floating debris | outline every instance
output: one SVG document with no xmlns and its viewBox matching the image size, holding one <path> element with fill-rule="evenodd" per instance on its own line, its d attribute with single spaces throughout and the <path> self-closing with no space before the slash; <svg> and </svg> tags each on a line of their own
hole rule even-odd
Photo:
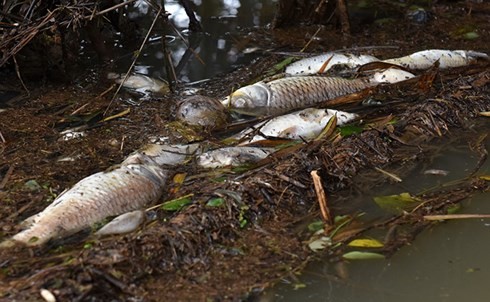
<svg viewBox="0 0 490 302">
<path fill-rule="evenodd" d="M 228 147 L 217 149 L 203 153 L 197 157 L 197 163 L 199 167 L 206 168 L 216 168 L 228 166 L 238 166 L 247 164 L 251 164 L 259 161 L 265 158 L 275 150 L 270 148 L 246 147 L 241 146 L 239 147 Z"/>
<path fill-rule="evenodd" d="M 70 189 L 60 195 L 47 207 L 41 212 L 27 219 L 25 224 L 31 224 L 27 229 L 13 236 L 12 240 L 30 245 L 40 245 L 54 238 L 61 238 L 82 230 L 107 217 L 117 215 L 138 209 L 160 198 L 166 180 L 168 176 L 168 171 L 156 166 L 132 165 L 124 165 L 115 169 L 91 175 L 81 180 Z M 5 241 L 1 246 L 10 246 L 9 241 Z"/>
<path fill-rule="evenodd" d="M 402 66 L 410 69 L 417 70 L 425 69 L 429 68 L 435 64 L 435 62 L 439 61 L 439 68 L 445 69 L 448 68 L 459 67 L 468 65 L 480 59 L 484 59 L 489 60 L 489 56 L 484 53 L 472 51 L 458 50 L 453 51 L 449 50 L 432 49 L 417 52 L 410 55 L 398 58 L 384 60 L 383 62 Z"/>
<path fill-rule="evenodd" d="M 247 129 L 234 136 L 235 139 L 240 140 L 244 139 L 241 144 L 245 144 L 263 140 L 269 137 L 273 137 L 297 140 L 302 139 L 308 141 L 317 137 L 325 127 L 330 119 L 335 115 L 337 118 L 337 125 L 342 125 L 351 121 L 358 117 L 357 114 L 329 109 L 324 109 L 308 108 L 303 110 L 289 114 L 279 116 L 268 121 L 262 122 L 249 129 Z"/>
<path fill-rule="evenodd" d="M 445 170 L 437 169 L 428 169 L 423 172 L 423 174 L 428 175 L 446 176 L 449 174 L 449 171 Z"/>
<path fill-rule="evenodd" d="M 365 64 L 372 62 L 379 61 L 377 58 L 369 55 L 358 55 L 346 53 L 346 54 L 331 52 L 303 59 L 292 63 L 286 67 L 285 72 L 288 75 L 307 75 L 325 73 L 335 67 L 341 67 L 351 69 L 353 69 Z"/>
<path fill-rule="evenodd" d="M 199 95 L 195 95 L 187 98 L 180 103 L 177 109 L 176 116 L 177 119 L 191 125 L 198 125 L 203 127 L 214 128 L 226 125 L 229 119 L 226 109 L 218 100 L 210 97 Z"/>
<path fill-rule="evenodd" d="M 107 78 L 113 80 L 118 84 L 124 83 L 121 85 L 126 88 L 133 89 L 139 92 L 144 93 L 151 92 L 161 94 L 166 94 L 170 92 L 169 86 L 167 82 L 149 77 L 145 75 L 139 74 L 135 74 L 129 75 L 124 82 L 125 74 L 117 74 L 112 72 L 107 74 Z"/>
<path fill-rule="evenodd" d="M 115 218 L 96 232 L 95 235 L 100 236 L 113 235 L 118 234 L 122 234 L 131 232 L 135 230 L 144 222 L 145 218 L 145 212 L 142 210 L 130 211 L 132 212 L 125 213 Z"/>
<path fill-rule="evenodd" d="M 250 115 L 277 114 L 283 113 L 296 108 L 306 107 L 341 96 L 357 92 L 369 87 L 375 86 L 381 83 L 393 83 L 413 76 L 412 74 L 396 69 L 391 68 L 385 71 L 376 73 L 371 77 L 361 78 L 352 80 L 339 77 L 305 76 L 301 77 L 289 77 L 283 78 L 269 82 L 259 82 L 239 89 L 223 100 L 223 104 L 240 113 Z"/>
</svg>

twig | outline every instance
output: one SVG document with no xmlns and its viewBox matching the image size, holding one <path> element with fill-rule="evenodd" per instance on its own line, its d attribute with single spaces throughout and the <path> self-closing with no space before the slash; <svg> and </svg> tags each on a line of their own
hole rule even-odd
<svg viewBox="0 0 490 302">
<path fill-rule="evenodd" d="M 0 130 L 0 139 L 2 142 L 3 143 L 7 142 L 6 141 L 2 133 L 1 132 Z"/>
<path fill-rule="evenodd" d="M 434 221 L 437 220 L 444 220 L 465 219 L 475 219 L 490 218 L 490 214 L 446 214 L 444 215 L 425 215 L 422 217 L 426 220 Z"/>
<path fill-rule="evenodd" d="M 111 7 L 96 13 L 95 16 L 99 16 L 106 13 L 116 9 L 120 7 L 124 6 L 136 1 L 137 0 L 129 0 L 122 2 Z M 91 16 L 86 16 L 86 18 L 88 17 L 90 19 L 93 17 Z"/>
<path fill-rule="evenodd" d="M 318 34 L 322 28 L 322 26 L 319 26 L 319 28 L 317 30 L 310 39 L 300 51 L 300 52 L 304 52 L 316 37 L 317 33 Z"/>
<path fill-rule="evenodd" d="M 123 80 L 119 85 L 104 113 L 103 115 L 106 116 L 106 115 L 116 96 L 129 76 L 136 62 L 136 61 L 141 53 L 143 48 L 146 43 L 153 28 L 156 23 L 156 21 L 160 15 L 162 10 L 162 7 L 160 7 L 144 39 L 137 52 L 135 57 L 130 66 Z"/>
<path fill-rule="evenodd" d="M 26 86 L 24 82 L 20 73 L 20 71 L 15 55 L 13 55 L 13 59 L 17 76 L 22 86 L 26 92 L 27 93 L 27 97 L 30 96 L 30 92 Z"/>
<path fill-rule="evenodd" d="M 179 0 L 179 3 L 183 6 L 186 13 L 189 18 L 189 28 L 191 31 L 195 31 L 202 32 L 202 27 L 200 23 L 197 19 L 194 12 L 190 6 L 189 0 Z"/>
<path fill-rule="evenodd" d="M 374 167 L 374 169 L 389 177 L 398 182 L 402 182 L 402 179 L 396 175 L 392 173 L 386 171 L 380 168 L 376 167 Z"/>
<path fill-rule="evenodd" d="M 315 189 L 322 216 L 322 218 L 324 222 L 326 227 L 325 229 L 328 229 L 332 227 L 332 220 L 330 212 L 327 205 L 327 198 L 321 182 L 321 179 L 319 175 L 317 170 L 313 170 L 310 174 L 311 174 L 313 181 Z"/>
<path fill-rule="evenodd" d="M 5 186 L 12 173 L 14 169 L 14 167 L 12 164 L 7 171 L 4 177 L 0 183 L 0 190 L 2 190 Z"/>
<path fill-rule="evenodd" d="M 307 186 L 298 181 L 287 176 L 268 169 L 264 169 L 264 172 L 270 175 L 276 176 L 283 180 L 292 184 L 300 188 L 305 189 L 307 188 Z"/>
</svg>

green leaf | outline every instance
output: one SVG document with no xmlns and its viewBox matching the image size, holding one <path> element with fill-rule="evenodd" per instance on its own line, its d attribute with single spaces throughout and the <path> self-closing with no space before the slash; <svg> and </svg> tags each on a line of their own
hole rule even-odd
<svg viewBox="0 0 490 302">
<path fill-rule="evenodd" d="M 346 137 L 354 134 L 358 134 L 362 132 L 363 130 L 363 128 L 355 125 L 345 125 L 347 126 L 338 127 L 340 134 L 342 137 Z"/>
<path fill-rule="evenodd" d="M 477 32 L 471 31 L 473 32 L 468 32 L 463 35 L 464 39 L 469 40 L 473 40 L 479 38 L 479 34 Z"/>
<path fill-rule="evenodd" d="M 454 205 L 450 205 L 447 209 L 447 211 L 446 209 L 447 214 L 454 214 L 460 211 L 461 209 L 461 205 L 459 204 L 452 204 Z"/>
<path fill-rule="evenodd" d="M 302 283 L 295 283 L 293 289 L 296 290 L 304 288 L 306 288 L 306 284 Z"/>
<path fill-rule="evenodd" d="M 322 230 L 324 225 L 323 221 L 319 220 L 313 222 L 308 225 L 308 230 L 314 232 L 319 231 L 317 230 Z"/>
<path fill-rule="evenodd" d="M 384 255 L 377 253 L 371 252 L 351 251 L 342 255 L 343 258 L 349 260 L 361 260 L 380 259 L 384 259 L 385 257 Z"/>
<path fill-rule="evenodd" d="M 217 198 L 213 198 L 209 200 L 206 204 L 206 206 L 213 207 L 219 207 L 223 205 L 224 203 L 224 199 L 219 197 Z"/>
<path fill-rule="evenodd" d="M 348 245 L 348 246 L 355 247 L 359 247 L 376 248 L 383 247 L 383 243 L 375 239 L 353 239 Z"/>
<path fill-rule="evenodd" d="M 378 206 L 387 211 L 395 213 L 401 213 L 402 211 L 412 209 L 418 205 L 422 201 L 417 198 L 412 196 L 408 193 L 402 193 L 398 195 L 380 196 L 374 197 L 374 200 Z"/>
<path fill-rule="evenodd" d="M 169 211 L 177 211 L 179 210 L 183 207 L 193 202 L 190 198 L 193 194 L 190 194 L 176 199 L 165 202 L 161 205 L 161 209 Z"/>
<path fill-rule="evenodd" d="M 312 251 L 317 252 L 323 250 L 332 244 L 332 241 L 330 237 L 322 236 L 322 237 L 309 243 L 308 246 Z"/>
</svg>

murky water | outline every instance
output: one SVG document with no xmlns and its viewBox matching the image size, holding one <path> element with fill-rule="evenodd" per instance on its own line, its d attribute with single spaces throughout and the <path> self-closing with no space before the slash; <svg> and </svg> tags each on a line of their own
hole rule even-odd
<svg viewBox="0 0 490 302">
<path fill-rule="evenodd" d="M 268 301 L 333 301 L 337 302 L 370 301 L 380 302 L 385 301 L 487 301 L 490 297 L 487 281 L 490 277 L 490 263 L 488 259 L 489 243 L 487 239 L 490 231 L 490 219 L 455 220 L 437 224 L 420 234 L 412 244 L 403 248 L 388 260 L 376 260 L 354 261 L 347 264 L 348 277 L 345 281 L 334 277 L 335 272 L 328 263 L 312 263 L 298 278 L 298 282 L 307 286 L 295 291 L 295 284 L 284 282 L 264 295 Z M 398 194 L 406 191 L 414 193 L 455 180 L 463 178 L 472 170 L 476 162 L 476 155 L 469 148 L 465 138 L 451 142 L 429 165 L 424 164 L 414 171 L 411 177 L 406 178 L 401 185 L 386 186 L 382 194 Z M 490 192 L 475 195 L 464 201 L 461 213 L 477 214 L 490 213 Z M 450 173 L 446 176 L 433 176 L 421 174 L 427 168 L 445 169 Z M 480 171 L 481 176 L 490 174 L 490 163 L 488 160 Z M 374 203 L 368 195 L 364 201 Z M 366 208 L 376 211 L 375 206 Z M 486 143 L 487 151 L 490 147 L 490 143 Z M 380 192 L 371 192 L 375 195 Z"/>
<path fill-rule="evenodd" d="M 146 45 L 136 63 L 134 68 L 134 72 L 158 78 L 167 79 L 164 62 L 164 54 L 162 47 L 161 38 L 166 37 L 165 41 L 170 52 L 177 77 L 183 83 L 203 80 L 231 70 L 236 66 L 250 62 L 257 54 L 249 53 L 244 40 L 240 41 L 235 35 L 241 28 L 249 28 L 263 26 L 272 20 L 276 2 L 272 0 L 255 1 L 251 0 L 232 0 L 216 1 L 196 1 L 196 15 L 203 28 L 204 33 L 195 33 L 187 31 L 189 20 L 182 6 L 176 1 L 166 1 L 165 8 L 170 14 L 169 18 L 179 32 L 178 34 L 171 26 L 157 24 L 150 37 L 151 42 Z M 138 1 L 130 14 L 132 18 L 138 20 L 139 24 L 149 26 L 154 18 L 154 13 L 144 1 Z M 122 60 L 119 60 L 116 67 L 118 72 L 126 72 L 131 63 L 131 56 L 121 51 Z"/>
</svg>

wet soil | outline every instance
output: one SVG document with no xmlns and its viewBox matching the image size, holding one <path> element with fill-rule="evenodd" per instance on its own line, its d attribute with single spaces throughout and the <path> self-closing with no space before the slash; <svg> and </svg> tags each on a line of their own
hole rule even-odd
<svg viewBox="0 0 490 302">
<path fill-rule="evenodd" d="M 332 213 L 356 216 L 356 205 L 348 204 L 346 196 L 362 188 L 378 186 L 393 180 L 375 171 L 373 167 L 381 167 L 403 178 L 414 162 L 425 160 L 442 136 L 471 133 L 468 140 L 481 160 L 486 160 L 486 151 L 481 148 L 486 133 L 479 133 L 479 124 L 488 123 L 488 118 L 479 117 L 479 112 L 490 111 L 490 76 L 488 62 L 479 65 L 443 72 L 427 71 L 418 80 L 372 91 L 371 98 L 383 102 L 382 106 L 366 108 L 357 104 L 345 107 L 363 114 L 363 132 L 344 137 L 335 132 L 320 141 L 292 146 L 247 171 L 225 169 L 210 173 L 198 170 L 191 165 L 176 168 L 175 173 L 186 173 L 187 178 L 183 185 L 171 180 L 166 194 L 160 202 L 193 193 L 193 204 L 175 213 L 156 210 L 157 218 L 132 234 L 95 239 L 88 232 L 38 248 L 17 247 L 0 250 L 0 300 L 38 301 L 40 288 L 48 288 L 59 300 L 84 301 L 112 300 L 133 301 L 244 300 L 284 278 L 293 279 L 305 264 L 319 256 L 308 249 L 307 243 L 311 235 L 307 228 L 308 223 L 321 217 L 310 172 L 317 169 L 327 193 Z M 4 111 L 0 113 L 0 223 L 2 240 L 15 234 L 21 221 L 45 208 L 53 198 L 82 178 L 121 162 L 127 155 L 148 142 L 150 137 L 168 136 L 173 143 L 184 139 L 169 126 L 178 97 L 174 94 L 163 97 L 141 100 L 124 91 L 111 103 L 112 93 L 103 93 L 112 84 L 104 80 L 102 70 L 82 75 L 71 85 L 27 83 L 31 96 L 10 99 Z M 469 49 L 490 53 L 489 4 L 484 3 L 474 9 L 469 9 L 470 2 L 443 2 L 432 7 L 433 17 L 428 24 L 415 24 L 403 17 L 390 24 L 366 23 L 355 25 L 351 37 L 344 37 L 329 28 L 320 29 L 307 51 L 320 51 L 367 46 L 394 46 L 398 48 L 372 48 L 371 53 L 381 57 L 398 56 L 428 48 Z M 379 230 L 386 232 L 386 245 L 380 252 L 388 256 L 410 241 L 430 223 L 420 218 L 428 213 L 446 213 L 447 207 L 477 192 L 488 191 L 488 183 L 472 174 L 468 179 L 454 186 L 421 195 L 427 205 L 407 215 L 393 216 L 383 221 L 369 222 L 355 219 L 332 239 L 336 242 L 343 242 L 364 232 Z M 232 88 L 255 81 L 284 57 L 266 52 L 259 59 L 228 74 L 217 77 L 202 85 L 204 95 L 223 98 Z M 298 51 L 312 38 L 318 26 L 271 31 L 262 28 L 247 34 L 250 46 L 283 51 Z M 77 125 L 87 126 L 86 136 L 65 141 L 61 139 L 60 131 Z M 480 38 L 468 40 L 458 34 L 468 24 L 477 29 Z M 321 253 L 336 261 L 340 259 L 344 245 Z M 131 109 L 126 115 L 107 121 L 102 121 L 102 113 L 109 107 L 107 117 Z M 223 197 L 224 205 L 217 207 L 205 206 L 211 197 Z M 14 74 L 5 85 L 23 95 Z M 393 235 L 394 226 L 400 230 Z"/>
</svg>

